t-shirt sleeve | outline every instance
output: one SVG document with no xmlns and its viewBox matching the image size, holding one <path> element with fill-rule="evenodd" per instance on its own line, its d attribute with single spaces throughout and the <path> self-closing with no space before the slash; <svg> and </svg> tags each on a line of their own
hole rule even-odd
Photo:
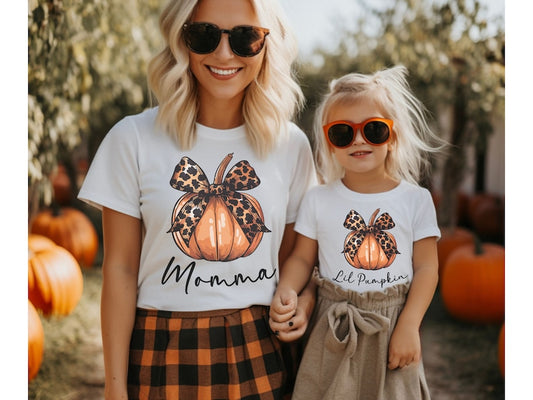
<svg viewBox="0 0 533 400">
<path fill-rule="evenodd" d="M 315 202 L 316 202 L 313 190 L 306 193 L 303 199 L 299 208 L 297 218 L 295 224 L 294 230 L 298 233 L 307 237 L 316 241 L 318 237 L 317 225 L 317 221 L 315 207 Z"/>
<path fill-rule="evenodd" d="M 137 218 L 141 218 L 140 207 L 140 196 L 138 150 L 138 136 L 134 124 L 128 117 L 117 123 L 108 133 L 100 145 L 88 171 L 77 198 L 100 209 L 106 207 Z"/>
<path fill-rule="evenodd" d="M 430 192 L 426 189 L 422 189 L 419 193 L 419 202 L 413 202 L 416 206 L 415 215 L 413 223 L 414 241 L 420 240 L 424 238 L 434 236 L 440 239 L 440 231 L 437 220 L 435 207 Z"/>
<path fill-rule="evenodd" d="M 293 125 L 291 129 L 295 130 L 294 139 L 295 145 L 291 145 L 290 150 L 289 157 L 294 157 L 295 163 L 293 164 L 294 172 L 290 183 L 289 198 L 286 221 L 287 224 L 295 222 L 301 202 L 306 191 L 317 184 L 317 179 L 311 147 L 308 139 L 304 133 L 300 129 Z"/>
</svg>

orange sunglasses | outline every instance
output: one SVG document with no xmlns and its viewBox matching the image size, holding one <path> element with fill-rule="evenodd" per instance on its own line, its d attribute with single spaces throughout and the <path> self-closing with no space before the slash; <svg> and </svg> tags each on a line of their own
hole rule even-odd
<svg viewBox="0 0 533 400">
<path fill-rule="evenodd" d="M 393 120 L 382 118 L 369 118 L 361 123 L 355 123 L 348 121 L 335 121 L 323 126 L 324 133 L 328 142 L 333 146 L 339 148 L 346 148 L 353 144 L 355 139 L 357 130 L 361 129 L 362 135 L 365 141 L 371 145 L 382 145 L 388 142 L 392 134 Z"/>
</svg>

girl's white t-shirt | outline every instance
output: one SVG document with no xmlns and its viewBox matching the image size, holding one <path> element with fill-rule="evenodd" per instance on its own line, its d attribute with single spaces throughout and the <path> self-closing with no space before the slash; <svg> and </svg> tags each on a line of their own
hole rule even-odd
<svg viewBox="0 0 533 400">
<path fill-rule="evenodd" d="M 305 196 L 299 211 L 295 227 L 296 232 L 318 241 L 319 255 L 319 268 L 321 276 L 346 289 L 359 292 L 382 291 L 391 286 L 412 281 L 413 273 L 412 259 L 414 242 L 427 237 L 440 237 L 434 205 L 428 190 L 402 180 L 397 187 L 387 192 L 372 194 L 357 193 L 346 188 L 339 180 L 327 185 L 322 185 L 312 188 Z"/>
<path fill-rule="evenodd" d="M 286 224 L 294 222 L 304 193 L 317 183 L 310 144 L 304 133 L 294 123 L 289 123 L 289 134 L 279 140 L 274 150 L 264 159 L 258 158 L 248 143 L 244 126 L 226 130 L 218 130 L 197 124 L 197 139 L 191 150 L 182 150 L 175 140 L 156 126 L 157 107 L 119 121 L 104 138 L 92 162 L 78 197 L 99 208 L 107 207 L 142 220 L 143 236 L 138 282 L 138 307 L 174 311 L 198 311 L 247 307 L 251 305 L 269 305 L 279 277 L 278 253 Z M 221 183 L 215 185 L 215 172 L 225 159 L 230 161 L 220 176 Z"/>
</svg>

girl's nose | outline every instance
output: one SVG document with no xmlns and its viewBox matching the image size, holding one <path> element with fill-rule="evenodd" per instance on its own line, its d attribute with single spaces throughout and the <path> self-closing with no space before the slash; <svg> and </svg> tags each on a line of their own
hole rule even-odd
<svg viewBox="0 0 533 400">
<path fill-rule="evenodd" d="M 366 143 L 365 138 L 364 140 L 363 134 L 361 128 L 358 128 L 355 132 L 355 136 L 352 144 L 362 144 Z"/>
</svg>

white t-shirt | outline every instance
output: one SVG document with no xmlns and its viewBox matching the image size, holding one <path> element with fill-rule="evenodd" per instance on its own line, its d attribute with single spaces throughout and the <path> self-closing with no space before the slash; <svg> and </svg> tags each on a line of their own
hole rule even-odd
<svg viewBox="0 0 533 400">
<path fill-rule="evenodd" d="M 339 285 L 343 288 L 359 292 L 376 291 L 383 291 L 388 287 L 403 283 L 410 283 L 413 275 L 412 256 L 414 242 L 427 237 L 440 237 L 434 205 L 428 190 L 404 181 L 390 191 L 373 194 L 358 193 L 347 189 L 339 179 L 331 184 L 314 187 L 306 194 L 300 208 L 294 230 L 305 236 L 318 241 L 319 255 L 319 267 L 321 276 Z"/>
<path fill-rule="evenodd" d="M 310 145 L 304 133 L 295 125 L 290 123 L 288 136 L 282 139 L 266 159 L 259 159 L 248 144 L 244 126 L 227 130 L 218 130 L 197 124 L 197 141 L 191 150 L 181 150 L 177 142 L 155 125 L 157 108 L 120 120 L 103 139 L 79 193 L 79 198 L 100 208 L 107 207 L 142 220 L 144 233 L 138 279 L 138 307 L 175 311 L 200 311 L 230 308 L 243 308 L 254 304 L 269 305 L 279 277 L 278 253 L 286 223 L 294 223 L 300 202 L 308 188 L 317 184 Z M 228 162 L 215 185 L 215 173 L 224 160 Z"/>
</svg>

